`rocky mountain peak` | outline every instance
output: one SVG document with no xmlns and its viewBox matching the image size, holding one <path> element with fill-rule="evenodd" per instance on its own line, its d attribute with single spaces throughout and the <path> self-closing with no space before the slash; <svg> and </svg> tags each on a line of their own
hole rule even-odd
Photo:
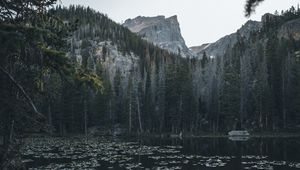
<svg viewBox="0 0 300 170">
<path fill-rule="evenodd" d="M 175 16 L 172 16 L 168 18 L 167 17 L 167 21 L 171 22 L 173 24 L 178 24 L 179 26 L 178 18 L 177 20 L 177 15 L 173 15 Z"/>
<path fill-rule="evenodd" d="M 165 16 L 161 16 L 149 17 L 139 16 L 133 19 L 127 19 L 123 25 L 124 26 L 131 30 L 132 32 L 136 33 L 146 40 L 153 43 L 158 46 L 171 52 L 177 54 L 179 54 L 184 57 L 188 57 L 192 56 L 192 54 L 186 45 L 184 40 L 181 34 L 179 23 L 176 15 L 166 18 Z"/>
<path fill-rule="evenodd" d="M 159 15 L 160 16 L 152 17 L 139 16 L 133 19 L 127 19 L 123 25 L 130 29 L 132 32 L 137 33 L 141 31 L 143 29 L 148 27 L 152 25 L 158 24 L 158 23 L 163 21 L 165 20 L 165 16 Z"/>
</svg>

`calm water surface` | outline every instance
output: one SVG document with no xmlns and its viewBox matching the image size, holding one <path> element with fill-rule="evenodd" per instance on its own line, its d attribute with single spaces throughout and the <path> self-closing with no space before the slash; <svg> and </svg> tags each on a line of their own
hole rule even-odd
<svg viewBox="0 0 300 170">
<path fill-rule="evenodd" d="M 286 170 L 293 170 L 300 169 L 300 138 L 252 138 L 246 141 L 233 141 L 226 138 L 190 138 L 182 139 L 160 138 L 133 139 L 115 138 L 107 138 L 103 137 L 86 139 L 73 137 L 75 138 L 31 138 L 25 139 L 25 144 L 23 150 L 23 161 L 26 165 L 28 169 L 114 169 L 118 170 L 125 169 L 156 169 L 160 170 L 164 169 L 211 170 L 238 170 L 247 169 Z"/>
</svg>

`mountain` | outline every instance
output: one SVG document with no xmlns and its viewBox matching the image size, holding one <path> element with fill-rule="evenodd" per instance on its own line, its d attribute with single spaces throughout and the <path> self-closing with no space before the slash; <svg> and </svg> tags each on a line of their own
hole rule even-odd
<svg viewBox="0 0 300 170">
<path fill-rule="evenodd" d="M 191 48 L 199 56 L 191 58 L 172 54 L 169 50 L 183 49 L 179 52 L 191 53 L 184 43 L 176 17 L 166 18 L 162 16 L 154 17 L 142 17 L 126 21 L 127 27 L 118 24 L 104 15 L 89 8 L 78 6 L 72 6 L 64 8 L 58 6 L 49 12 L 61 20 L 64 26 L 58 29 L 67 31 L 65 41 L 57 41 L 55 37 L 49 40 L 64 44 L 60 47 L 67 55 L 60 54 L 72 61 L 77 68 L 74 79 L 62 72 L 56 73 L 46 69 L 36 71 L 35 67 L 29 67 L 25 69 L 19 63 L 9 59 L 3 60 L 2 64 L 6 66 L 14 65 L 13 77 L 19 75 L 18 82 L 25 85 L 29 84 L 26 89 L 32 91 L 37 86 L 42 91 L 31 95 L 41 111 L 47 114 L 47 121 L 54 127 L 54 131 L 61 134 L 86 132 L 89 128 L 98 127 L 111 134 L 123 131 L 131 133 L 176 133 L 185 132 L 189 133 L 214 132 L 226 133 L 235 128 L 242 128 L 254 131 L 275 131 L 279 129 L 296 129 L 300 124 L 299 108 L 300 98 L 300 64 L 299 57 L 300 45 L 299 36 L 300 10 L 289 10 L 278 16 L 268 14 L 264 16 L 262 22 L 249 21 L 235 33 L 224 37 L 214 43 Z M 101 77 L 104 90 L 99 93 L 89 86 L 95 79 L 95 75 Z M 7 89 L 12 87 L 6 77 L 0 77 L 5 87 L 0 89 L 0 93 L 9 96 Z M 174 46 L 166 50 L 154 45 L 148 38 Z M 33 74 L 42 79 L 28 81 L 28 76 Z M 13 104 L 10 109 L 19 114 L 19 110 L 13 110 L 17 99 L 10 98 Z M 14 53 L 16 49 L 6 46 L 3 53 L 9 50 Z M 3 34 L 1 40 L 5 43 L 8 39 L 7 34 Z M 59 63 L 65 62 L 57 57 L 51 57 Z M 139 33 L 134 33 L 127 28 L 129 27 Z M 157 36 L 160 29 L 163 36 Z M 5 107 L 6 102 L 2 102 L 1 106 Z M 85 83 L 81 80 L 91 80 Z M 27 50 L 21 49 L 20 53 Z M 45 61 L 36 60 L 39 63 Z M 91 74 L 80 71 L 84 70 Z"/>
<path fill-rule="evenodd" d="M 249 21 L 235 33 L 224 37 L 214 43 L 191 48 L 199 57 L 191 57 L 182 37 L 176 17 L 167 18 L 163 17 L 134 19 L 126 22 L 137 34 L 110 19 L 105 15 L 95 11 L 88 7 L 74 6 L 67 8 L 60 6 L 47 10 L 54 1 L 47 3 L 47 7 L 43 7 L 43 3 L 23 2 L 6 6 L 9 15 L 3 13 L 0 25 L 0 51 L 2 59 L 0 65 L 0 133 L 3 163 L 16 162 L 5 158 L 15 154 L 14 146 L 21 148 L 16 136 L 21 137 L 32 132 L 39 134 L 46 131 L 63 136 L 69 134 L 102 135 L 125 135 L 169 136 L 179 135 L 225 134 L 233 130 L 247 130 L 253 133 L 266 133 L 290 132 L 299 133 L 300 128 L 300 10 L 293 7 L 279 15 L 265 14 L 262 18 L 262 22 Z M 5 169 L 21 169 L 9 166 Z"/>
<path fill-rule="evenodd" d="M 300 117 L 296 115 L 300 110 L 297 104 L 300 100 L 300 92 L 299 85 L 300 66 L 298 60 L 300 46 L 299 41 L 299 22 L 300 13 L 289 11 L 280 16 L 267 14 L 262 17 L 262 22 L 249 21 L 233 34 L 228 35 L 213 43 L 191 48 L 198 56 L 194 58 L 183 57 L 167 52 L 178 49 L 182 52 L 190 53 L 183 41 L 176 17 L 165 18 L 164 16 L 152 17 L 138 17 L 134 19 L 127 20 L 124 25 L 119 25 L 105 16 L 92 10 L 79 7 L 72 7 L 68 9 L 57 9 L 56 12 L 60 18 L 71 22 L 79 20 L 78 27 L 69 41 L 70 45 L 69 56 L 101 76 L 105 83 L 105 94 L 86 93 L 89 99 L 88 109 L 89 113 L 89 127 L 99 125 L 112 128 L 112 132 L 118 127 L 133 132 L 167 132 L 178 133 L 182 130 L 193 133 L 200 131 L 217 131 L 226 132 L 236 128 L 239 124 L 244 128 L 254 130 L 274 130 L 278 128 L 296 128 L 300 121 Z M 80 115 L 83 107 L 77 104 L 72 107 L 65 106 L 63 114 Z M 69 131 L 75 129 L 77 121 L 70 124 L 66 121 L 66 127 L 75 127 L 66 130 Z M 78 94 L 77 88 L 72 90 L 66 94 Z M 74 98 L 72 102 L 81 101 L 80 97 Z M 168 44 L 167 48 L 161 44 Z"/>
<path fill-rule="evenodd" d="M 67 53 L 69 58 L 73 59 L 75 63 L 80 63 L 82 67 L 98 74 L 103 79 L 105 90 L 102 94 L 82 89 L 70 88 L 66 88 L 63 93 L 64 99 L 61 103 L 78 103 L 76 104 L 63 104 L 65 112 L 61 112 L 63 117 L 75 117 L 71 120 L 64 122 L 64 126 L 57 127 L 61 130 L 68 132 L 77 132 L 83 130 L 81 125 L 80 116 L 83 112 L 83 108 L 86 108 L 80 97 L 84 96 L 89 99 L 87 108 L 89 120 L 88 127 L 96 126 L 100 126 L 105 129 L 111 128 L 108 133 L 116 133 L 120 128 L 126 131 L 133 132 L 138 132 L 149 131 L 156 132 L 171 131 L 171 124 L 176 124 L 175 119 L 163 121 L 162 117 L 170 117 L 175 114 L 177 118 L 180 115 L 178 102 L 182 103 L 179 107 L 190 108 L 196 111 L 192 105 L 195 99 L 191 97 L 192 93 L 190 71 L 188 67 L 188 59 L 175 55 L 164 49 L 157 47 L 150 42 L 142 38 L 125 27 L 116 23 L 104 15 L 89 8 L 71 6 L 70 8 L 64 8 L 58 7 L 53 12 L 55 15 L 71 25 L 75 22 L 77 26 L 71 37 L 68 40 L 68 48 Z M 175 93 L 184 97 L 179 98 L 173 94 Z M 56 112 L 52 117 L 59 117 Z M 179 130 L 179 125 L 173 128 Z M 168 22 L 173 22 L 173 19 L 169 19 Z M 66 97 L 65 94 L 71 94 Z"/>
<path fill-rule="evenodd" d="M 184 57 L 192 57 L 192 54 L 186 45 L 181 33 L 178 20 L 176 15 L 166 18 L 164 17 L 166 16 L 146 17 L 139 16 L 133 19 L 127 19 L 123 25 L 124 26 L 131 30 L 132 32 L 136 33 L 144 39 L 155 44 L 156 45 L 173 53 L 178 54 L 179 54 Z"/>
<path fill-rule="evenodd" d="M 207 43 L 200 46 L 195 46 L 190 48 L 196 55 L 197 56 L 201 58 L 204 52 L 209 56 L 212 58 L 219 56 L 223 56 L 228 48 L 232 48 L 237 41 L 239 36 L 245 38 L 247 40 L 252 32 L 257 32 L 262 27 L 262 23 L 257 21 L 253 21 L 249 20 L 236 32 L 225 36 L 216 41 L 217 42 L 207 44 Z"/>
</svg>

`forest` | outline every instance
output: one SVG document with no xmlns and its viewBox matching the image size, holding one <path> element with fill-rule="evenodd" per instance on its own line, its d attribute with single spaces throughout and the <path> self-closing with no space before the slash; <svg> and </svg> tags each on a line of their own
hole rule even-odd
<svg viewBox="0 0 300 170">
<path fill-rule="evenodd" d="M 76 134 L 90 135 L 95 128 L 98 133 L 108 135 L 123 134 L 140 135 L 163 134 L 199 134 L 206 133 L 225 134 L 230 130 L 243 129 L 253 132 L 300 132 L 300 39 L 291 35 L 280 37 L 283 26 L 300 19 L 300 9 L 295 7 L 266 17 L 261 30 L 252 32 L 248 38 L 237 32 L 238 42 L 231 48 L 227 48 L 224 56 L 211 57 L 204 54 L 198 57 L 185 58 L 162 49 L 143 39 L 101 13 L 97 12 L 89 7 L 77 6 L 64 7 L 57 5 L 53 7 L 55 0 L 29 1 L 26 5 L 21 1 L 4 5 L 1 1 L 0 28 L 0 59 L 0 144 L 5 146 L 18 141 L 16 137 L 23 137 L 30 134 L 48 134 L 62 136 Z M 6 154 L 12 154 L 5 149 L 2 156 Z"/>
<path fill-rule="evenodd" d="M 178 55 L 168 53 L 141 39 L 126 29 L 110 20 L 105 16 L 91 9 L 78 6 L 72 6 L 68 9 L 59 7 L 53 11 L 53 15 L 59 16 L 62 20 L 78 24 L 77 29 L 69 40 L 69 49 L 68 56 L 83 67 L 95 73 L 102 78 L 104 88 L 103 93 L 96 93 L 91 89 L 72 87 L 66 88 L 60 99 L 55 99 L 52 107 L 58 110 L 51 113 L 54 127 L 62 133 L 83 132 L 86 124 L 83 119 L 85 111 L 87 116 L 87 127 L 97 126 L 111 129 L 111 133 L 116 129 L 121 129 L 131 133 L 178 133 L 225 132 L 235 129 L 245 129 L 253 131 L 296 131 L 299 124 L 298 108 L 299 96 L 298 78 L 299 70 L 298 59 L 299 41 L 292 38 L 277 38 L 282 25 L 299 17 L 299 9 L 292 8 L 266 20 L 261 30 L 257 32 L 252 32 L 248 39 L 238 34 L 238 40 L 233 48 L 228 48 L 224 56 L 209 57 L 204 54 L 198 58 L 182 58 Z M 126 64 L 121 64 L 117 61 L 119 57 L 127 57 Z M 119 53 L 114 57 L 114 46 Z M 64 111 L 58 111 L 63 104 Z M 84 107 L 84 95 L 87 100 Z M 61 126 L 58 122 L 64 122 Z"/>
</svg>

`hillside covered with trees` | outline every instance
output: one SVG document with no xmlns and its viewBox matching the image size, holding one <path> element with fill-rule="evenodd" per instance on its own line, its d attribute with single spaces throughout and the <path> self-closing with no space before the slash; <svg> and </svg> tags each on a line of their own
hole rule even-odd
<svg viewBox="0 0 300 170">
<path fill-rule="evenodd" d="M 64 7 L 58 6 L 51 8 L 56 1 L 52 0 L 18 2 L 12 3 L 1 3 L 0 26 L 0 52 L 1 56 L 0 71 L 0 116 L 1 158 L 13 157 L 12 148 L 7 146 L 21 142 L 15 138 L 34 133 L 46 133 L 54 135 L 83 134 L 91 134 L 94 129 L 104 135 L 125 134 L 178 134 L 225 133 L 234 129 L 244 129 L 254 132 L 300 132 L 300 40 L 299 35 L 300 9 L 293 7 L 278 14 L 269 14 L 264 16 L 261 30 L 252 32 L 248 38 L 237 32 L 237 41 L 232 48 L 227 48 L 225 55 L 211 57 L 204 54 L 198 58 L 183 58 L 153 45 L 110 19 L 105 15 L 88 7 L 76 6 Z M 2 159 L 3 167 L 10 163 Z"/>
</svg>

